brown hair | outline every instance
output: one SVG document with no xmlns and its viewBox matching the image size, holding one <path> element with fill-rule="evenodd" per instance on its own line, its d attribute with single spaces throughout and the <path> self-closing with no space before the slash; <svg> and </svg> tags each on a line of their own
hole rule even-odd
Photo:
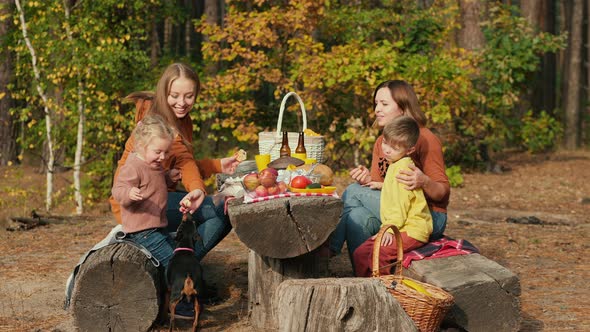
<svg viewBox="0 0 590 332">
<path fill-rule="evenodd" d="M 156 86 L 154 101 L 150 110 L 150 113 L 160 116 L 181 135 L 183 141 L 192 140 L 192 137 L 187 137 L 190 133 L 181 131 L 180 121 L 170 108 L 167 100 L 172 83 L 179 78 L 185 78 L 194 82 L 195 86 L 194 91 L 196 99 L 200 91 L 200 81 L 197 74 L 187 65 L 180 63 L 173 63 L 165 69 Z"/>
<path fill-rule="evenodd" d="M 158 115 L 146 115 L 137 125 L 132 134 L 134 138 L 135 146 L 135 150 L 138 151 L 138 148 L 147 146 L 153 138 L 159 138 L 168 140 L 172 142 L 176 134 L 175 130 L 170 126 Z"/>
<path fill-rule="evenodd" d="M 382 88 L 388 88 L 394 101 L 396 102 L 399 107 L 403 112 L 403 115 L 409 116 L 415 120 L 420 127 L 426 126 L 427 120 L 426 116 L 422 111 L 419 104 L 418 99 L 411 85 L 402 80 L 389 80 L 379 84 L 374 91 L 373 98 L 373 109 L 376 108 L 375 100 L 377 92 Z"/>
<path fill-rule="evenodd" d="M 418 140 L 420 132 L 419 126 L 415 120 L 409 116 L 399 116 L 386 125 L 383 130 L 383 140 L 390 146 L 402 147 L 407 150 L 415 146 Z"/>
</svg>

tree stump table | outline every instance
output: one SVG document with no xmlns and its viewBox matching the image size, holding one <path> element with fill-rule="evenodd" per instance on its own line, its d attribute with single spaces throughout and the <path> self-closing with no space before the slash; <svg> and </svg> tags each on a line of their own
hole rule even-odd
<svg viewBox="0 0 590 332">
<path fill-rule="evenodd" d="M 248 261 L 248 277 L 249 317 L 253 327 L 266 330 L 278 328 L 276 315 L 273 311 L 273 298 L 278 287 L 284 280 L 295 279 L 320 278 L 328 276 L 327 261 L 312 253 L 326 241 L 338 223 L 343 204 L 339 198 L 330 196 L 313 196 L 309 197 L 284 197 L 245 205 L 241 199 L 230 201 L 228 205 L 228 212 L 232 226 L 238 237 L 250 250 Z"/>
</svg>

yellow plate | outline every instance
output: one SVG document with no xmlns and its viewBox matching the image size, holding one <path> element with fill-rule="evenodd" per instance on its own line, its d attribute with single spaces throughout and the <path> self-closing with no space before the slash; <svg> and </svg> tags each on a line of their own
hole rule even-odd
<svg viewBox="0 0 590 332">
<path fill-rule="evenodd" d="M 317 193 L 332 194 L 336 189 L 336 187 L 332 186 L 326 186 L 322 188 L 308 189 L 301 189 L 289 187 L 289 191 L 297 193 Z"/>
</svg>

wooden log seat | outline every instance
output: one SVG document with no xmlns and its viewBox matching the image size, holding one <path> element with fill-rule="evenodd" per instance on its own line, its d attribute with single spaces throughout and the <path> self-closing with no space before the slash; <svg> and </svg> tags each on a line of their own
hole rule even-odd
<svg viewBox="0 0 590 332">
<path fill-rule="evenodd" d="M 157 319 L 162 296 L 163 282 L 163 275 L 141 251 L 132 245 L 121 243 L 115 243 L 102 248 L 91 254 L 81 266 L 72 293 L 71 311 L 74 319 L 74 323 L 78 330 L 83 331 L 148 331 Z"/>
<path fill-rule="evenodd" d="M 509 270 L 495 262 L 479 254 L 465 255 L 427 260 L 414 261 L 404 273 L 408 277 L 423 281 L 443 288 L 454 296 L 455 303 L 446 316 L 442 326 L 458 327 L 467 331 L 519 331 L 521 319 L 520 308 L 520 282 L 518 277 Z"/>
<path fill-rule="evenodd" d="M 278 330 L 282 332 L 299 331 L 303 332 L 326 331 L 385 331 L 418 331 L 413 321 L 405 312 L 398 302 L 379 281 L 369 278 L 324 278 L 322 279 L 288 280 L 281 283 L 275 292 L 274 309 L 278 324 Z"/>
</svg>

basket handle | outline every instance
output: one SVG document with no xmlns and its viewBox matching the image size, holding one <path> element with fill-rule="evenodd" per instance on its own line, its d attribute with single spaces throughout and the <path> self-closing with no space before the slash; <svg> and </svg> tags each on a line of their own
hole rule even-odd
<svg viewBox="0 0 590 332">
<path fill-rule="evenodd" d="M 395 225 L 383 225 L 380 229 L 375 238 L 373 246 L 372 269 L 372 277 L 380 277 L 379 269 L 380 271 L 379 262 L 379 254 L 381 243 L 382 238 L 387 230 L 391 228 L 393 231 L 396 239 L 397 249 L 397 262 L 393 265 L 399 265 L 396 270 L 395 274 L 402 278 L 402 266 L 401 264 L 403 260 L 403 245 L 401 235 L 398 229 Z"/>
<path fill-rule="evenodd" d="M 303 124 L 303 130 L 304 132 L 307 128 L 307 123 L 306 112 L 304 104 L 301 98 L 294 92 L 288 92 L 283 98 L 280 107 L 279 117 L 278 119 L 276 129 L 277 127 L 277 131 L 276 137 L 280 137 L 281 135 L 281 131 L 283 115 L 287 99 L 291 96 L 295 97 L 299 103 L 302 114 Z"/>
</svg>

